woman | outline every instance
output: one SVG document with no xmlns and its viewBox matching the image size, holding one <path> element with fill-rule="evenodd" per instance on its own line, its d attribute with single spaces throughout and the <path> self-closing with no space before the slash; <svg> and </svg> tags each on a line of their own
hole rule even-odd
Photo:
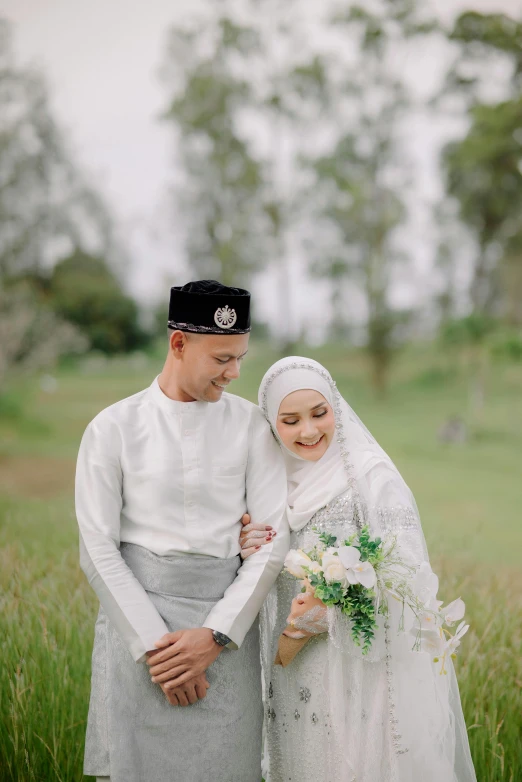
<svg viewBox="0 0 522 782">
<path fill-rule="evenodd" d="M 470 782 L 476 781 L 454 671 L 450 661 L 447 675 L 441 675 L 428 651 L 412 651 L 412 637 L 398 631 L 398 611 L 391 606 L 389 618 L 378 617 L 379 626 L 370 652 L 364 657 L 352 641 L 348 620 L 335 608 L 326 608 L 287 573 L 283 571 L 262 612 L 262 641 L 264 649 L 267 779 L 271 782 Z M 288 483 L 288 518 L 292 533 L 291 548 L 312 549 L 322 531 L 333 534 L 342 541 L 368 524 L 373 535 L 396 537 L 401 556 L 416 565 L 429 561 L 414 498 L 392 462 L 338 392 L 330 374 L 314 360 L 290 356 L 273 365 L 262 380 L 258 401 L 285 455 Z M 308 642 L 286 668 L 274 663 L 281 632 L 292 637 L 310 637 Z M 251 523 L 242 532 L 243 557 L 254 554 L 265 531 Z"/>
</svg>

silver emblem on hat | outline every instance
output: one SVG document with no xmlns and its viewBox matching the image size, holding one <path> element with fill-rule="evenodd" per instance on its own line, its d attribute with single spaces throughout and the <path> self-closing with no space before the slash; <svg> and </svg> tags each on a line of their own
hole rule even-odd
<svg viewBox="0 0 522 782">
<path fill-rule="evenodd" d="M 237 315 L 235 310 L 230 308 L 227 304 L 225 307 L 217 309 L 214 316 L 214 320 L 217 326 L 224 329 L 228 329 L 232 328 L 235 324 L 237 320 Z"/>
</svg>

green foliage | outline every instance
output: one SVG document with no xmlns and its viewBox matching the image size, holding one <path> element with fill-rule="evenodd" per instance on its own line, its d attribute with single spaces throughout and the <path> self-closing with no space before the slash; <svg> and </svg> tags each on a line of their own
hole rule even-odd
<svg viewBox="0 0 522 782">
<path fill-rule="evenodd" d="M 92 348 L 109 354 L 129 351 L 141 348 L 148 344 L 149 338 L 140 325 L 138 308 L 134 300 L 123 293 L 118 282 L 103 259 L 91 256 L 78 250 L 74 254 L 58 263 L 54 268 L 49 283 L 49 303 L 61 317 L 78 326 L 90 341 Z"/>
<path fill-rule="evenodd" d="M 335 546 L 337 541 L 337 537 L 329 533 L 321 532 L 318 537 L 320 541 L 326 548 Z"/>
<path fill-rule="evenodd" d="M 515 65 L 515 72 L 518 74 L 522 72 L 522 22 L 503 13 L 483 14 L 473 11 L 468 11 L 459 16 L 450 35 L 451 40 L 469 45 L 477 58 L 493 51 L 505 53 L 514 59 Z"/>
<path fill-rule="evenodd" d="M 457 93 L 467 106 L 470 127 L 464 137 L 447 145 L 442 156 L 447 192 L 458 201 L 462 221 L 470 230 L 478 245 L 471 288 L 471 297 L 474 310 L 484 314 L 500 314 L 513 322 L 521 323 L 522 275 L 520 271 L 520 248 L 522 241 L 522 100 L 519 93 L 522 83 L 522 22 L 502 14 L 485 14 L 467 12 L 458 18 L 450 37 L 460 45 L 459 56 L 452 66 L 444 91 L 445 95 Z M 484 86 L 491 78 L 491 71 L 483 64 L 496 63 L 500 58 L 507 66 L 503 86 L 507 98 L 500 102 L 484 102 Z"/>
<path fill-rule="evenodd" d="M 465 138 L 447 146 L 443 158 L 446 171 L 448 192 L 459 199 L 462 219 L 477 231 L 483 246 L 492 241 L 502 239 L 502 229 L 506 231 L 505 240 L 517 229 L 517 225 L 511 225 L 513 220 L 519 221 L 522 203 L 522 173 L 519 166 L 522 156 L 522 97 L 492 105 L 478 104 L 470 110 L 471 126 Z M 522 230 L 520 223 L 517 230 Z"/>
<path fill-rule="evenodd" d="M 473 313 L 465 317 L 450 320 L 443 325 L 441 334 L 443 342 L 448 345 L 455 346 L 478 345 L 483 344 L 490 335 L 494 332 L 497 327 L 497 323 L 490 317 L 477 313 Z"/>
<path fill-rule="evenodd" d="M 358 541 L 355 547 L 358 548 L 361 554 L 361 561 L 368 561 L 373 565 L 374 565 L 382 561 L 383 557 L 382 541 L 380 537 L 373 539 L 371 538 L 370 529 L 367 525 L 361 529 L 358 535 Z M 352 545 L 348 543 L 345 545 Z"/>
</svg>

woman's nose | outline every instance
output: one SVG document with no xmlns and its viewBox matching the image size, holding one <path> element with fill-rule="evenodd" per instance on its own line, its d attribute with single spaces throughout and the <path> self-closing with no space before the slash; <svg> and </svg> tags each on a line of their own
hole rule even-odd
<svg viewBox="0 0 522 782">
<path fill-rule="evenodd" d="M 318 431 L 317 427 L 313 421 L 308 421 L 304 420 L 301 431 L 301 436 L 304 437 L 310 438 L 317 435 Z"/>
</svg>

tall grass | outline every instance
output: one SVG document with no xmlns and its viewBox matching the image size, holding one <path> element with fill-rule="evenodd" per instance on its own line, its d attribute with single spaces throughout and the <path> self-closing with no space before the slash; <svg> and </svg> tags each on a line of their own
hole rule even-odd
<svg viewBox="0 0 522 782">
<path fill-rule="evenodd" d="M 462 406 L 466 391 L 455 381 L 426 386 L 419 359 L 406 361 L 385 407 L 371 401 L 358 363 L 333 350 L 323 358 L 362 417 L 396 459 L 417 496 L 425 524 L 434 569 L 440 574 L 442 600 L 462 595 L 472 629 L 463 640 L 456 665 L 478 782 L 519 782 L 522 778 L 522 571 L 520 564 L 522 488 L 519 472 L 522 431 L 522 372 L 496 378 L 485 413 L 485 420 L 468 446 L 445 450 L 436 443 L 436 428 L 441 419 Z M 30 418 L 42 423 L 34 429 L 6 424 L 0 454 L 0 472 L 10 477 L 0 487 L 0 782 L 78 782 L 82 777 L 82 757 L 89 693 L 90 661 L 96 601 L 78 566 L 76 526 L 73 513 L 71 487 L 74 458 L 82 428 L 96 412 L 114 400 L 135 392 L 151 381 L 156 365 L 143 375 L 119 372 L 96 377 L 72 373 L 62 374 L 56 396 L 34 395 Z M 235 390 L 252 398 L 258 382 L 271 357 L 256 350 Z"/>
</svg>

